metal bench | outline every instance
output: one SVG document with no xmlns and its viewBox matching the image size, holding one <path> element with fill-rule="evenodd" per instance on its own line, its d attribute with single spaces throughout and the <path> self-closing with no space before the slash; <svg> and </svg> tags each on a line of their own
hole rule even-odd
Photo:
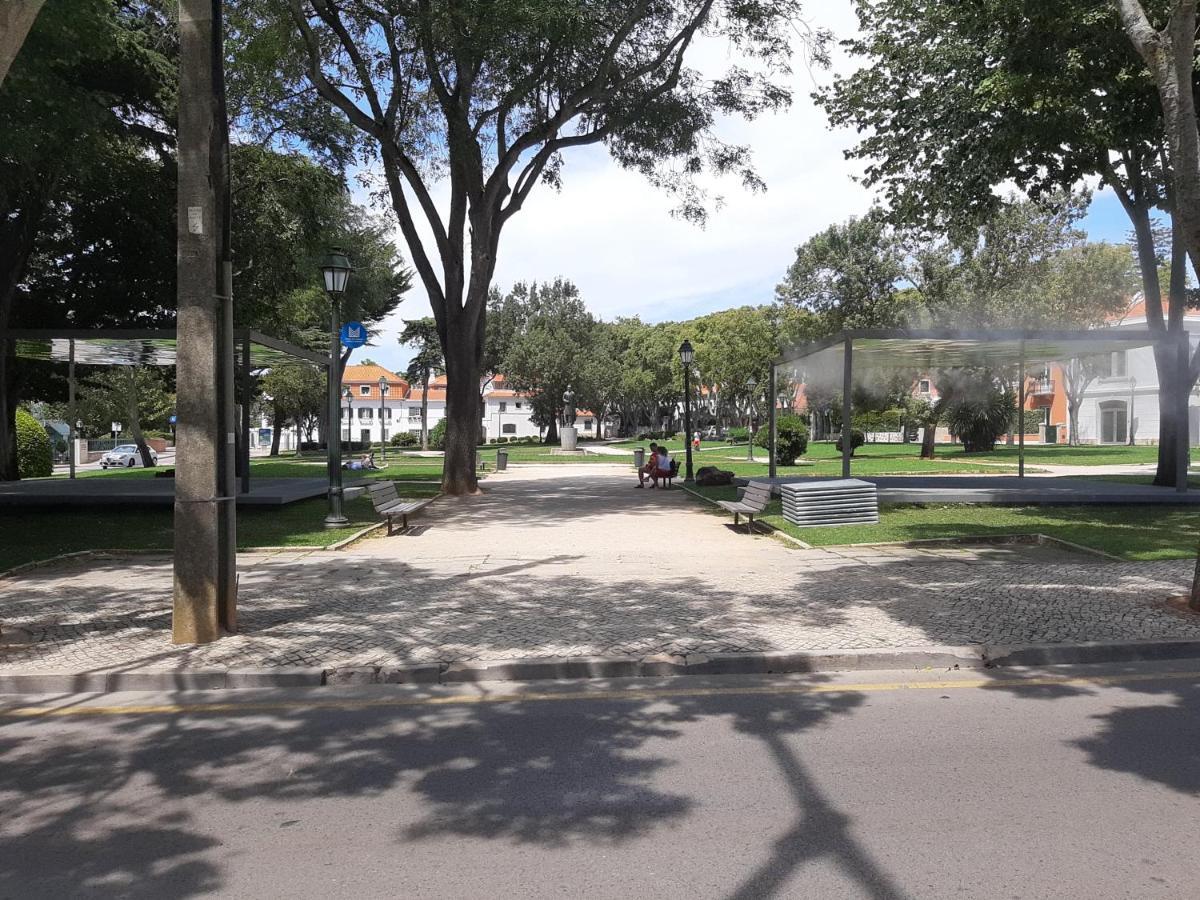
<svg viewBox="0 0 1200 900">
<path fill-rule="evenodd" d="M 407 519 L 409 515 L 418 512 L 430 503 L 432 499 L 408 500 L 400 498 L 395 481 L 376 481 L 366 486 L 376 513 L 387 519 L 387 536 L 393 535 L 393 520 L 399 518 L 402 523 L 402 529 L 407 529 L 408 525 Z"/>
<path fill-rule="evenodd" d="M 718 505 L 734 514 L 734 525 L 739 524 L 739 517 L 744 514 L 748 520 L 748 530 L 754 532 L 754 517 L 764 512 L 771 498 L 771 488 L 769 484 L 751 481 L 741 491 L 737 501 L 718 501 Z"/>
<path fill-rule="evenodd" d="M 674 479 L 678 477 L 679 469 L 679 463 L 677 459 L 672 459 L 669 471 L 655 471 L 649 474 L 653 485 L 657 486 L 660 480 L 664 482 L 667 488 L 671 487 Z"/>
</svg>

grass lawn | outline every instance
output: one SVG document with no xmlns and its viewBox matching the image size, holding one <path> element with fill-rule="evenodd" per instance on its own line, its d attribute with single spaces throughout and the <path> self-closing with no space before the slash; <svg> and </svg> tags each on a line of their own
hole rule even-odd
<svg viewBox="0 0 1200 900">
<path fill-rule="evenodd" d="M 0 532 L 6 536 L 0 544 L 0 571 L 25 563 L 76 551 L 94 549 L 171 549 L 173 545 L 173 510 L 169 507 L 131 508 L 85 508 L 0 510 Z M 239 509 L 237 532 L 239 550 L 279 546 L 327 546 L 343 539 L 366 526 L 380 521 L 367 497 L 358 497 L 346 501 L 344 507 L 349 523 L 345 528 L 325 529 L 323 520 L 328 508 L 325 498 L 317 498 L 274 508 Z M 402 496 L 414 498 L 430 497 L 439 493 L 437 484 L 410 484 L 399 489 Z"/>
<path fill-rule="evenodd" d="M 169 550 L 173 547 L 173 509 L 168 506 L 142 508 L 120 507 L 88 507 L 57 509 L 0 509 L 0 571 L 22 564 L 80 550 L 156 549 Z M 321 497 L 273 508 L 245 508 L 239 510 L 237 534 L 239 550 L 273 546 L 328 546 L 379 520 L 367 498 L 359 497 L 345 501 L 345 512 L 350 522 L 345 528 L 324 529 L 323 520 L 328 508 L 326 499 Z M 407 460 L 379 472 L 346 472 L 347 481 L 359 475 L 401 481 L 400 494 L 409 498 L 433 497 L 440 491 L 441 459 L 437 459 L 427 466 L 424 460 Z M 297 461 L 252 459 L 252 477 L 322 477 L 325 468 Z M 154 469 L 79 472 L 94 477 L 152 477 Z"/>
<path fill-rule="evenodd" d="M 1008 535 L 1039 533 L 1089 547 L 1129 560 L 1146 560 L 1194 558 L 1200 538 L 1200 518 L 1194 509 L 1156 506 L 1036 506 L 1028 507 L 963 505 L 889 505 L 881 507 L 881 522 L 877 525 L 854 525 L 817 528 L 797 528 L 783 519 L 780 500 L 773 500 L 762 520 L 786 533 L 815 546 L 827 546 L 981 536 L 998 537 Z M 697 487 L 697 492 L 712 499 L 737 499 L 735 487 Z"/>
<path fill-rule="evenodd" d="M 386 468 L 378 471 L 344 471 L 344 479 L 349 480 L 359 478 L 379 478 L 404 481 L 441 481 L 442 460 L 438 458 L 418 458 L 406 457 L 401 459 L 389 458 Z M 315 456 L 310 458 L 281 457 L 277 458 L 251 458 L 251 479 L 259 478 L 323 478 L 327 469 L 324 459 Z M 136 468 L 78 470 L 77 478 L 152 478 L 157 473 L 173 467 L 160 466 L 154 469 Z M 69 476 L 64 472 L 50 476 L 56 479 L 65 479 Z"/>
</svg>

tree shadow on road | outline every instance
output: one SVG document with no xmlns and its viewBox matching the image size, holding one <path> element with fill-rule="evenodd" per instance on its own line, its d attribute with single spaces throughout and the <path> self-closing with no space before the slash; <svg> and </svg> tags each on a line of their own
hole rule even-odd
<svg viewBox="0 0 1200 900">
<path fill-rule="evenodd" d="M 575 847 L 616 848 L 674 830 L 702 812 L 705 798 L 683 790 L 667 776 L 686 750 L 670 745 L 693 741 L 707 720 L 724 720 L 746 741 L 741 757 L 764 753 L 788 788 L 795 820 L 780 819 L 778 839 L 734 862 L 729 897 L 779 896 L 790 878 L 811 861 L 834 862 L 859 891 L 876 898 L 902 894 L 850 832 L 851 821 L 808 775 L 798 749 L 799 734 L 856 710 L 864 698 L 856 692 L 790 693 L 784 696 L 694 696 L 674 691 L 664 699 L 624 698 L 484 702 L 388 707 L 385 693 L 367 695 L 384 703 L 373 707 L 258 709 L 216 715 L 199 713 L 0 720 L 0 790 L 6 823 L 0 835 L 0 895 L 35 897 L 81 892 L 100 897 L 192 896 L 235 887 L 235 865 L 285 827 L 308 824 L 342 834 L 353 823 L 323 821 L 329 800 L 358 798 L 354 821 L 376 823 L 399 852 L 379 858 L 381 869 L 423 847 L 454 839 L 488 840 L 550 853 Z M 260 840 L 228 826 L 234 818 Z M 206 695 L 194 693 L 180 700 L 203 701 Z"/>
</svg>

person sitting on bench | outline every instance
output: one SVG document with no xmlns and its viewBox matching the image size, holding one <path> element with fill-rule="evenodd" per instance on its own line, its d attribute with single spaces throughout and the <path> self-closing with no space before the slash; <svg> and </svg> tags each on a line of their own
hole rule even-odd
<svg viewBox="0 0 1200 900">
<path fill-rule="evenodd" d="M 665 447 L 655 444 L 651 444 L 651 459 L 639 472 L 639 487 L 644 487 L 644 482 L 647 475 L 651 480 L 651 489 L 656 488 L 658 480 L 670 476 L 671 470 L 671 460 Z"/>
</svg>

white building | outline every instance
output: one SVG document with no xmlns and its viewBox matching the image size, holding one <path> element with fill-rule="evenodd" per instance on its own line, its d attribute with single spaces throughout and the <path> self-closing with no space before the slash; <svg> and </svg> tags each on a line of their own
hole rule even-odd
<svg viewBox="0 0 1200 900">
<path fill-rule="evenodd" d="M 428 387 L 410 384 L 407 379 L 378 365 L 347 365 L 343 375 L 339 417 L 342 440 L 373 444 L 390 439 L 400 431 L 419 436 L 421 428 L 421 407 L 424 394 L 428 390 L 427 427 L 431 430 L 446 417 L 446 379 L 444 375 L 431 378 Z M 540 438 L 545 430 L 532 423 L 532 407 L 529 395 L 512 389 L 503 375 L 498 375 L 483 385 L 483 411 L 481 429 L 485 441 L 503 437 L 511 439 Z M 588 410 L 578 410 L 576 423 L 581 437 L 594 437 L 596 433 L 596 417 Z M 270 421 L 263 421 L 261 442 L 264 447 L 270 444 Z M 284 436 L 283 447 L 295 446 L 297 438 L 293 429 Z M 380 378 L 386 379 L 387 393 L 381 392 Z"/>
<path fill-rule="evenodd" d="M 1131 431 L 1134 443 L 1145 444 L 1157 443 L 1159 431 L 1159 384 L 1152 346 L 1112 352 L 1102 365 L 1103 374 L 1086 387 L 1079 413 L 1079 439 L 1081 443 L 1129 444 Z M 1144 301 L 1137 299 L 1121 319 L 1113 323 L 1113 328 L 1146 329 L 1147 321 Z M 1200 444 L 1200 397 L 1194 389 L 1189 401 L 1189 432 L 1191 445 Z M 1192 354 L 1200 342 L 1200 310 L 1187 310 L 1184 321 Z M 1062 378 L 1061 370 L 1053 373 L 1056 381 Z"/>
</svg>

